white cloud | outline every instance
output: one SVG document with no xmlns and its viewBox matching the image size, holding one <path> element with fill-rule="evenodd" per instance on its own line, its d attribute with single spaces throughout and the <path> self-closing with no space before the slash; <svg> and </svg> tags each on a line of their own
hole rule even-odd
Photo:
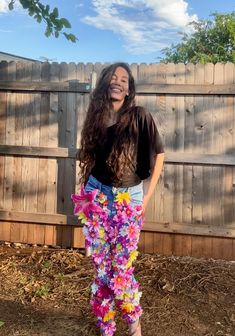
<svg viewBox="0 0 235 336">
<path fill-rule="evenodd" d="M 116 34 L 122 37 L 124 41 L 124 45 L 128 51 L 133 54 L 141 54 L 158 51 L 176 41 L 179 31 L 189 31 L 187 24 L 190 22 L 198 19 L 196 15 L 190 15 L 188 12 L 188 3 L 184 0 L 92 0 L 93 9 L 96 15 L 92 16 L 85 16 L 82 21 L 99 29 L 111 30 Z"/>
<path fill-rule="evenodd" d="M 0 0 L 0 13 L 5 12 L 9 11 L 8 10 L 8 6 L 9 2 L 8 0 Z"/>
<path fill-rule="evenodd" d="M 5 13 L 9 11 L 8 5 L 9 5 L 10 0 L 0 0 L 0 13 Z M 14 8 L 16 9 L 20 7 L 18 0 L 16 0 L 14 4 Z"/>
</svg>

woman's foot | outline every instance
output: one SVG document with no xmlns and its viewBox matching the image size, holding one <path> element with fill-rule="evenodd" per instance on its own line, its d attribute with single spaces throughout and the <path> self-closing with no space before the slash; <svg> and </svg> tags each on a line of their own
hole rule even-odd
<svg viewBox="0 0 235 336">
<path fill-rule="evenodd" d="M 139 318 L 138 320 L 137 320 L 134 322 L 130 324 L 129 323 L 129 328 L 130 336 L 141 336 L 141 326 Z"/>
</svg>

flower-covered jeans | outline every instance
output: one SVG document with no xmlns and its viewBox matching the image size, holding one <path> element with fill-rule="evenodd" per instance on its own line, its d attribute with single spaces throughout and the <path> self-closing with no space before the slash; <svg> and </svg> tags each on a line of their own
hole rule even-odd
<svg viewBox="0 0 235 336">
<path fill-rule="evenodd" d="M 72 199 L 75 205 L 74 212 L 84 225 L 83 229 L 86 247 L 90 247 L 95 271 L 94 281 L 91 287 L 92 296 L 91 299 L 92 309 L 98 320 L 98 325 L 104 335 L 112 336 L 117 328 L 114 320 L 115 314 L 114 308 L 115 304 L 120 310 L 123 317 L 129 324 L 135 321 L 140 317 L 142 310 L 139 302 L 141 295 L 139 289 L 139 285 L 133 274 L 134 268 L 132 265 L 138 255 L 137 248 L 139 237 L 143 222 L 143 213 L 142 209 L 143 195 L 143 190 L 142 183 L 133 187 L 119 188 L 104 185 L 91 175 L 85 187 L 82 187 L 79 195 L 72 195 Z"/>
</svg>

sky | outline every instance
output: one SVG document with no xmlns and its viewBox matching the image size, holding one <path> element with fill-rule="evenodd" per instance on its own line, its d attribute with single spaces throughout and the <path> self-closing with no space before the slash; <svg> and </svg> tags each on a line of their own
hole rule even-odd
<svg viewBox="0 0 235 336">
<path fill-rule="evenodd" d="M 62 34 L 58 39 L 52 37 L 48 38 L 44 36 L 45 27 L 43 23 L 39 24 L 23 10 L 16 0 L 14 11 L 8 11 L 9 0 L 0 0 L 0 51 L 42 61 L 47 60 L 53 62 L 71 62 L 80 63 L 111 62 L 122 61 L 130 63 L 158 63 L 163 55 L 161 50 L 180 41 L 182 32 L 190 33 L 191 29 L 188 22 L 209 19 L 214 12 L 223 13 L 230 13 L 235 10 L 235 0 L 79 0 L 40 0 L 44 4 L 49 4 L 51 9 L 58 7 L 60 17 L 66 17 L 73 27 L 67 31 L 76 35 L 78 39 L 77 43 L 68 42 Z"/>
</svg>

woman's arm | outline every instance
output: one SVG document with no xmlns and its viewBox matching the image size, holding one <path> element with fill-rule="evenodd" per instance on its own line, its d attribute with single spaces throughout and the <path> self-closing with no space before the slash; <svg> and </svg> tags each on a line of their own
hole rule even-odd
<svg viewBox="0 0 235 336">
<path fill-rule="evenodd" d="M 144 194 L 143 205 L 143 209 L 145 212 L 148 203 L 153 193 L 156 186 L 162 170 L 163 166 L 164 158 L 165 154 L 163 153 L 157 154 L 155 164 L 151 175 L 148 179 L 144 180 L 143 185 Z"/>
</svg>

